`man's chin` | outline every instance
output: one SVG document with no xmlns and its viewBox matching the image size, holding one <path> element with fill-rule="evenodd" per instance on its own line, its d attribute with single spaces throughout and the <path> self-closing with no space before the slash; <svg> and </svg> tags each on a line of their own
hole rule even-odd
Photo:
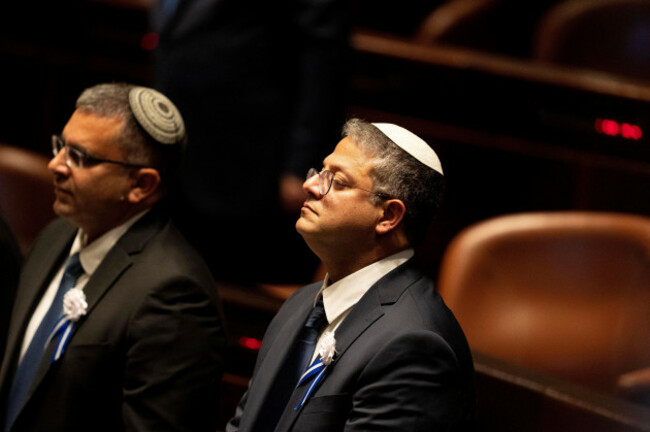
<svg viewBox="0 0 650 432">
<path fill-rule="evenodd" d="M 314 238 L 318 238 L 320 231 L 318 226 L 312 221 L 307 220 L 302 217 L 296 222 L 296 231 L 301 235 L 303 239 L 308 245 Z"/>
<path fill-rule="evenodd" d="M 58 200 L 56 200 L 53 205 L 53 210 L 56 215 L 60 217 L 62 217 L 69 218 L 72 213 L 72 211 L 71 207 L 67 204 L 63 203 Z"/>
<path fill-rule="evenodd" d="M 301 216 L 297 221 L 295 225 L 295 227 L 298 233 L 304 237 L 307 232 L 309 231 L 310 225 L 308 221 L 306 220 L 304 216 Z"/>
</svg>

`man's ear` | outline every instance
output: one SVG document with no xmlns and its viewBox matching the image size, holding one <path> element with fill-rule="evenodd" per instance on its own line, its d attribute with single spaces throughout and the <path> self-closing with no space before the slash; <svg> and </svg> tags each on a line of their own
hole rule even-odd
<svg viewBox="0 0 650 432">
<path fill-rule="evenodd" d="M 128 201 L 134 204 L 141 202 L 154 194 L 160 189 L 161 179 L 159 172 L 155 169 L 151 168 L 140 168 L 133 175 L 133 185 L 130 190 L 128 196 Z"/>
<path fill-rule="evenodd" d="M 406 209 L 404 203 L 398 199 L 391 199 L 383 202 L 383 213 L 376 226 L 376 232 L 379 234 L 385 234 L 395 229 L 400 224 L 404 217 Z"/>
</svg>

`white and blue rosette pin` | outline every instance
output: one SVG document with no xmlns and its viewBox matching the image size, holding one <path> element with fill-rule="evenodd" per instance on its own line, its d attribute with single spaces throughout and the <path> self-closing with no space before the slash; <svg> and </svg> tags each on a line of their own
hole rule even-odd
<svg viewBox="0 0 650 432">
<path fill-rule="evenodd" d="M 64 295 L 63 304 L 64 313 L 57 322 L 49 338 L 47 343 L 58 337 L 55 349 L 52 355 L 51 362 L 52 363 L 58 360 L 64 352 L 71 335 L 74 328 L 74 324 L 80 319 L 80 317 L 86 315 L 88 306 L 84 292 L 78 288 L 72 288 Z"/>
<path fill-rule="evenodd" d="M 293 410 L 298 410 L 303 406 L 322 379 L 328 367 L 332 362 L 336 353 L 336 343 L 333 330 L 324 334 L 319 344 L 318 349 L 319 356 L 317 358 L 303 374 L 298 382 L 298 386 L 310 381 L 306 390 L 298 405 Z"/>
</svg>

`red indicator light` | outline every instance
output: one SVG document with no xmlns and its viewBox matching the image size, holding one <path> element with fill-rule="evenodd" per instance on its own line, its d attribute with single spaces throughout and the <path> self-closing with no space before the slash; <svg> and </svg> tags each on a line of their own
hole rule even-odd
<svg viewBox="0 0 650 432">
<path fill-rule="evenodd" d="M 606 119 L 604 120 L 603 120 L 601 125 L 603 133 L 610 136 L 614 136 L 618 135 L 620 128 L 618 123 L 612 120 L 608 120 Z"/>
<path fill-rule="evenodd" d="M 141 48 L 148 51 L 153 50 L 158 46 L 159 40 L 159 35 L 154 32 L 149 32 L 142 36 L 140 43 Z"/>
<path fill-rule="evenodd" d="M 621 126 L 621 135 L 625 138 L 629 139 L 638 140 L 642 138 L 642 132 L 640 128 L 636 125 L 629 124 L 624 122 Z"/>
<path fill-rule="evenodd" d="M 252 350 L 259 350 L 261 346 L 261 341 L 257 339 L 249 337 L 240 337 L 239 342 L 240 346 Z"/>
<path fill-rule="evenodd" d="M 620 136 L 626 139 L 637 140 L 641 139 L 643 135 L 642 129 L 637 125 L 626 123 L 620 123 L 614 120 L 597 118 L 594 125 L 596 132 L 610 136 Z"/>
</svg>

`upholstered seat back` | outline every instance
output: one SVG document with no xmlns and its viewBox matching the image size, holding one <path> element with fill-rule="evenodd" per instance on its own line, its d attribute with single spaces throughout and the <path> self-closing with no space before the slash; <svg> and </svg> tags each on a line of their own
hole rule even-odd
<svg viewBox="0 0 650 432">
<path fill-rule="evenodd" d="M 602 389 L 614 391 L 617 379 L 622 373 L 650 366 L 650 219 L 640 216 L 606 213 L 570 212 L 504 215 L 471 226 L 454 239 L 445 253 L 440 271 L 439 290 L 466 332 L 471 348 L 515 363 Z"/>
</svg>

